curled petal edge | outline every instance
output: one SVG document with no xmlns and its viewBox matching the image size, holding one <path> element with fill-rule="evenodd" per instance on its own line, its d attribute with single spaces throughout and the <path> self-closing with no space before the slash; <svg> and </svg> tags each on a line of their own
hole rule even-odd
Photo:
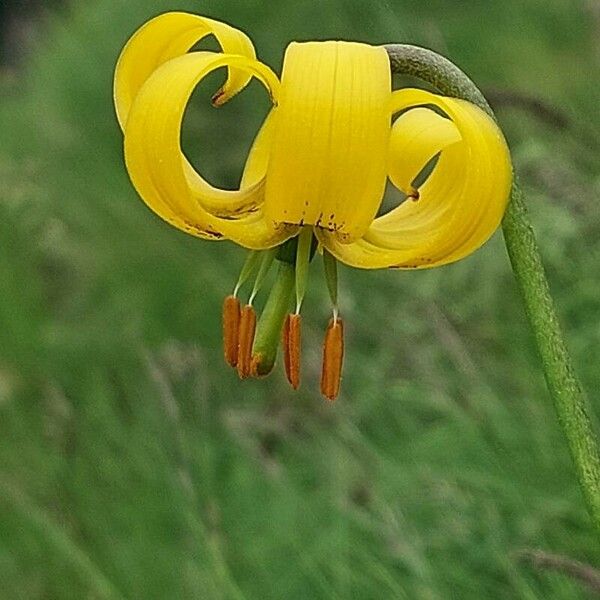
<svg viewBox="0 0 600 600">
<path fill-rule="evenodd" d="M 277 245 L 293 235 L 297 229 L 278 225 L 266 219 L 260 207 L 264 188 L 265 153 L 268 148 L 269 127 L 262 129 L 262 139 L 255 143 L 255 160 L 246 179 L 256 181 L 251 186 L 237 191 L 224 191 L 213 187 L 194 171 L 184 155 L 181 146 L 181 129 L 184 112 L 192 92 L 201 79 L 217 68 L 227 67 L 242 70 L 261 81 L 275 101 L 280 87 L 276 76 L 268 67 L 256 60 L 237 55 L 206 52 L 193 52 L 174 58 L 160 66 L 142 85 L 131 108 L 125 128 L 125 160 L 132 183 L 146 204 L 167 222 L 190 234 L 209 239 L 227 238 L 247 248 L 262 249 Z M 225 218 L 215 215 L 209 210 L 216 196 L 225 193 L 230 196 L 234 204 L 248 203 L 257 208 L 236 214 L 236 218 Z M 267 120 L 271 121 L 277 116 L 274 112 Z"/>
<path fill-rule="evenodd" d="M 499 225 L 507 205 L 512 181 L 512 168 L 508 148 L 500 130 L 493 120 L 476 106 L 466 101 L 443 97 L 422 90 L 404 89 L 393 93 L 391 107 L 393 113 L 417 107 L 434 106 L 443 111 L 456 127 L 461 139 L 442 150 L 438 163 L 421 190 L 418 203 L 405 202 L 391 213 L 375 220 L 363 238 L 351 244 L 344 244 L 323 229 L 316 232 L 321 244 L 340 261 L 354 267 L 370 269 L 391 267 L 405 269 L 426 268 L 444 265 L 458 260 L 473 252 L 489 239 Z M 440 123 L 432 116 L 430 126 L 435 127 Z"/>
</svg>

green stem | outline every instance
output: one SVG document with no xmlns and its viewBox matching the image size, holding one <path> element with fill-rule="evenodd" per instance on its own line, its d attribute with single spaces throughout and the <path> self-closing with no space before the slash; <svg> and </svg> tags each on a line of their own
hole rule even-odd
<svg viewBox="0 0 600 600">
<path fill-rule="evenodd" d="M 543 266 L 539 249 L 528 215 L 523 193 L 515 179 L 511 194 L 511 199 L 502 224 L 505 242 L 512 267 L 541 359 L 546 380 L 562 430 L 566 438 L 576 470 L 579 483 L 595 528 L 600 534 L 600 450 L 590 415 L 590 409 L 584 393 L 576 377 L 559 322 Z M 447 96 L 465 99 L 477 105 L 493 118 L 494 114 L 484 97 L 469 77 L 451 62 L 430 50 L 407 45 L 388 45 L 386 49 L 390 57 L 392 72 L 416 77 L 428 83 L 441 93 Z"/>
<path fill-rule="evenodd" d="M 553 399 L 560 424 L 567 439 L 578 477 L 590 514 L 596 526 L 600 531 L 600 454 L 587 400 L 574 372 L 572 362 L 566 346 L 549 288 L 535 236 L 529 220 L 523 193 L 516 184 L 512 191 L 511 203 L 503 222 L 503 231 L 506 245 L 512 266 L 525 306 L 526 311 L 543 364 L 546 381 Z"/>
</svg>

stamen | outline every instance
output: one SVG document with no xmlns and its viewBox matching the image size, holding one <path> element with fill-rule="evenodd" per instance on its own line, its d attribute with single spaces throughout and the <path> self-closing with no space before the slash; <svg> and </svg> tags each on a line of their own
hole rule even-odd
<svg viewBox="0 0 600 600">
<path fill-rule="evenodd" d="M 284 324 L 283 333 L 283 343 L 284 361 L 286 376 L 293 389 L 298 389 L 300 384 L 300 368 L 301 346 L 301 318 L 299 314 L 292 314 L 287 316 Z"/>
<path fill-rule="evenodd" d="M 337 320 L 338 312 L 338 286 L 337 263 L 336 259 L 325 249 L 323 249 L 323 261 L 325 277 L 329 294 L 333 307 L 334 320 Z"/>
<path fill-rule="evenodd" d="M 237 282 L 233 292 L 233 296 L 237 296 L 239 290 L 254 272 L 258 264 L 261 254 L 259 251 L 251 251 L 248 255 L 245 261 L 241 271 Z"/>
<path fill-rule="evenodd" d="M 260 289 L 278 251 L 277 247 L 261 252 L 261 262 L 249 300 L 248 304 L 252 305 L 255 298 Z"/>
<path fill-rule="evenodd" d="M 418 201 L 420 198 L 420 193 L 416 187 L 412 186 L 411 186 L 407 195 L 407 198 L 409 198 L 414 202 Z"/>
<path fill-rule="evenodd" d="M 333 317 L 329 322 L 325 337 L 323 348 L 323 362 L 321 382 L 321 392 L 328 400 L 332 401 L 336 399 L 339 393 L 341 378 L 344 348 L 343 331 L 343 321 L 337 317 Z"/>
<path fill-rule="evenodd" d="M 251 375 L 252 351 L 256 327 L 256 314 L 254 308 L 248 304 L 243 307 L 241 311 L 239 327 L 237 366 L 238 374 L 240 378 L 245 379 Z"/>
<path fill-rule="evenodd" d="M 298 237 L 298 243 L 296 255 L 295 288 L 296 286 L 296 314 L 299 313 L 306 290 L 308 273 L 308 269 L 311 259 L 311 249 L 313 237 L 313 232 L 311 227 L 304 227 L 301 231 Z"/>
<path fill-rule="evenodd" d="M 238 347 L 240 316 L 240 302 L 235 296 L 230 295 L 225 298 L 223 306 L 223 317 L 222 321 L 223 331 L 223 337 L 224 357 L 226 362 L 232 367 L 236 367 L 238 358 Z"/>
<path fill-rule="evenodd" d="M 225 92 L 222 87 L 212 96 L 211 101 L 211 105 L 212 103 L 213 107 L 218 108 L 224 104 L 228 100 L 225 96 Z"/>
</svg>

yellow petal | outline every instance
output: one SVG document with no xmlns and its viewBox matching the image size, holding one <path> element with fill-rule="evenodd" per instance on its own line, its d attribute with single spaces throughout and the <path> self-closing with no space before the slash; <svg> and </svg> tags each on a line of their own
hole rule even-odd
<svg viewBox="0 0 600 600">
<path fill-rule="evenodd" d="M 234 219 L 217 217 L 206 209 L 215 193 L 228 193 L 236 203 L 240 197 L 247 197 L 258 205 L 256 198 L 262 195 L 263 180 L 254 175 L 258 182 L 249 188 L 235 192 L 225 192 L 212 187 L 192 170 L 181 149 L 181 127 L 183 115 L 192 91 L 201 79 L 217 68 L 228 67 L 242 70 L 260 80 L 268 89 L 272 97 L 277 97 L 279 83 L 274 73 L 262 63 L 242 56 L 204 52 L 194 52 L 177 57 L 160 66 L 143 84 L 131 108 L 125 129 L 125 158 L 128 171 L 135 188 L 148 206 L 163 218 L 180 229 L 201 237 L 217 238 L 224 236 L 247 248 L 260 249 L 278 245 L 294 233 L 294 229 L 278 226 L 258 209 Z"/>
<path fill-rule="evenodd" d="M 291 43 L 286 52 L 266 184 L 265 212 L 273 221 L 322 227 L 335 232 L 335 237 L 347 242 L 362 236 L 375 215 L 384 192 L 391 116 L 389 105 L 391 86 L 389 59 L 383 48 L 348 42 Z"/>
<path fill-rule="evenodd" d="M 420 197 L 417 202 L 406 201 L 387 215 L 375 220 L 363 238 L 352 244 L 344 245 L 327 232 L 317 232 L 320 241 L 336 258 L 350 265 L 362 268 L 423 268 L 443 265 L 461 259 L 476 250 L 490 237 L 500 224 L 509 197 L 512 175 L 509 151 L 501 132 L 493 120 L 480 109 L 465 101 L 438 96 L 421 90 L 406 89 L 393 93 L 392 110 L 396 112 L 417 106 L 433 105 L 442 110 L 456 126 L 461 139 L 445 147 L 433 172 L 419 191 Z M 436 131 L 439 126 L 439 116 L 432 113 L 430 117 L 431 141 L 429 148 L 433 151 L 440 142 Z M 421 128 L 421 135 L 430 136 L 428 128 Z M 408 140 L 414 133 L 410 128 L 405 134 Z M 389 160 L 400 161 L 403 156 L 394 156 Z M 426 117 L 423 112 L 418 120 L 422 123 Z M 407 177 L 401 177 L 401 181 L 407 182 Z"/>
<path fill-rule="evenodd" d="M 122 51 L 116 67 L 114 82 L 114 99 L 118 119 L 122 129 L 124 129 L 131 106 L 142 85 L 159 66 L 171 59 L 186 53 L 200 40 L 211 34 L 216 38 L 224 53 L 241 55 L 254 59 L 256 55 L 251 40 L 242 32 L 224 23 L 207 18 L 181 12 L 170 12 L 158 16 L 149 21 L 133 34 Z M 251 75 L 245 70 L 233 67 L 228 70 L 228 76 L 219 96 L 219 105 L 243 89 L 251 79 Z"/>
<path fill-rule="evenodd" d="M 255 59 L 255 51 L 251 41 L 244 33 L 226 24 L 203 17 L 181 12 L 169 12 L 154 18 L 139 29 L 130 39 L 120 55 L 115 72 L 114 89 L 115 106 L 120 126 L 124 128 L 133 102 L 141 87 L 151 74 L 161 65 L 173 58 L 185 54 L 198 41 L 209 35 L 213 35 L 225 53 L 240 55 Z M 255 194 L 237 195 L 225 190 L 218 190 L 207 185 L 203 179 L 197 177 L 192 166 L 186 161 L 185 168 L 192 187 L 205 199 L 204 207 L 216 216 L 231 217 L 256 208 L 256 202 L 263 199 Z M 228 69 L 228 75 L 225 85 L 215 96 L 217 105 L 221 105 L 247 85 L 252 76 L 245 70 L 234 66 Z"/>
<path fill-rule="evenodd" d="M 403 248 L 415 245 L 410 233 L 416 235 L 437 218 L 439 213 L 448 210 L 449 205 L 446 199 L 451 191 L 449 187 L 452 183 L 460 183 L 463 177 L 464 169 L 460 151 L 446 151 L 440 157 L 438 167 L 428 181 L 418 189 L 414 185 L 414 180 L 431 159 L 462 139 L 456 124 L 449 119 L 440 115 L 429 108 L 418 108 L 407 109 L 394 123 L 390 143 L 390 152 L 388 161 L 389 177 L 393 184 L 407 195 L 417 195 L 421 201 L 424 191 L 428 194 L 427 202 L 423 201 L 403 204 L 376 219 L 366 237 L 371 238 L 375 232 L 394 230 L 404 221 L 403 237 L 394 239 Z M 429 192 L 434 182 L 441 186 L 435 194 Z M 405 220 L 407 211 L 413 212 L 410 224 Z M 452 173 L 454 177 L 447 177 L 446 173 Z M 421 215 L 420 219 L 415 218 L 417 214 Z"/>
<path fill-rule="evenodd" d="M 426 108 L 415 108 L 404 113 L 394 122 L 390 140 L 388 164 L 388 175 L 393 184 L 406 194 L 411 194 L 413 181 L 430 160 L 445 148 L 459 141 L 461 137 L 455 124 L 450 120 Z"/>
<path fill-rule="evenodd" d="M 273 108 L 267 116 L 256 137 L 249 151 L 241 181 L 240 187 L 243 189 L 251 187 L 260 182 L 265 176 L 271 151 L 272 142 L 276 119 L 277 109 Z"/>
</svg>

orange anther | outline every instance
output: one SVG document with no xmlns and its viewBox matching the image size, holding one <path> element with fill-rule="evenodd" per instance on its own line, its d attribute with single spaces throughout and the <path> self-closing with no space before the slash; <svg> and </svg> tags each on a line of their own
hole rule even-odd
<svg viewBox="0 0 600 600">
<path fill-rule="evenodd" d="M 298 389 L 300 384 L 300 368 L 301 346 L 301 318 L 299 314 L 291 314 L 286 317 L 283 330 L 283 343 L 284 361 L 286 376 L 293 389 Z"/>
<path fill-rule="evenodd" d="M 323 361 L 321 383 L 321 392 L 328 400 L 332 401 L 336 399 L 339 393 L 341 378 L 344 348 L 343 331 L 343 322 L 338 318 L 332 318 L 329 323 L 326 331 L 323 348 Z"/>
<path fill-rule="evenodd" d="M 256 327 L 256 314 L 252 305 L 246 305 L 241 309 L 239 328 L 237 363 L 237 367 L 240 378 L 244 379 L 250 376 L 252 371 L 252 350 Z"/>
<path fill-rule="evenodd" d="M 223 306 L 223 317 L 222 321 L 223 329 L 223 339 L 224 353 L 225 361 L 234 368 L 237 364 L 238 354 L 238 344 L 240 317 L 240 302 L 235 296 L 231 295 L 225 298 Z"/>
</svg>

